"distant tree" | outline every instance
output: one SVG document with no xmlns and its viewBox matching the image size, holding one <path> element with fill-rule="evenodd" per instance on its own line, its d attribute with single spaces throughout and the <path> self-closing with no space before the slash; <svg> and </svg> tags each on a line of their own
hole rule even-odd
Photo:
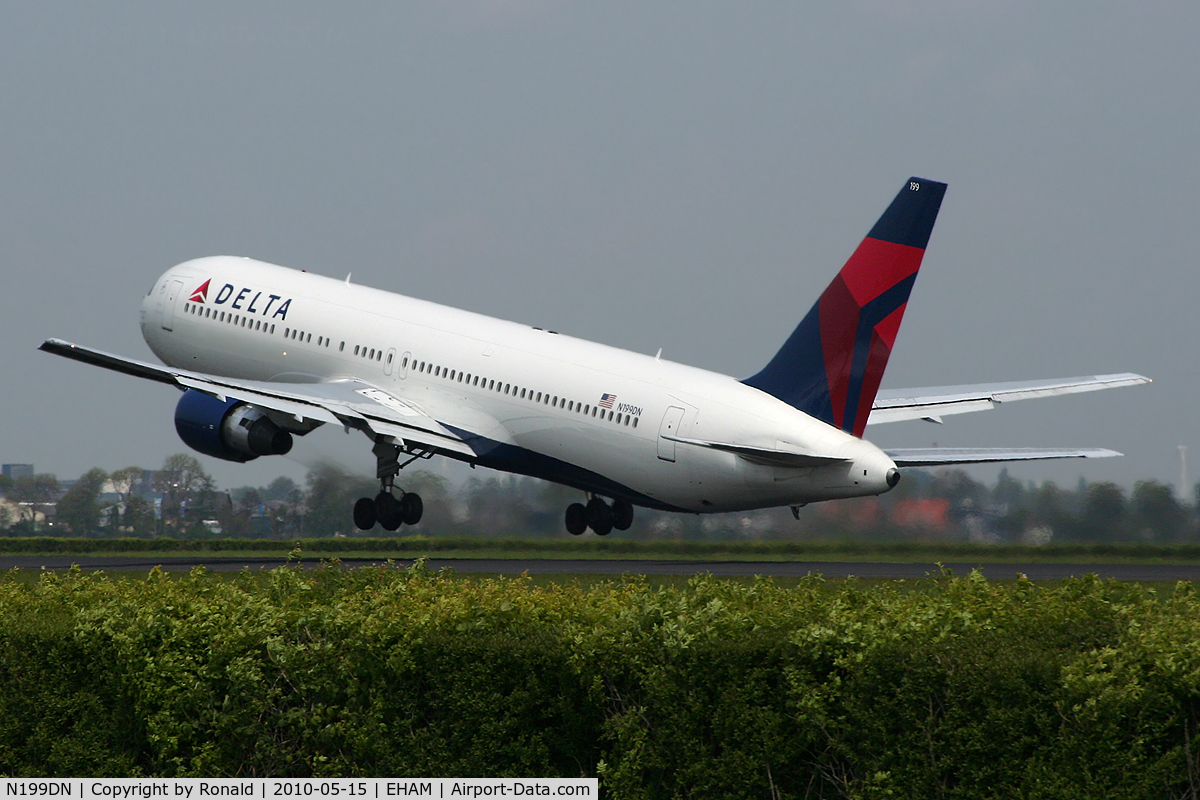
<svg viewBox="0 0 1200 800">
<path fill-rule="evenodd" d="M 1189 527 L 1187 512 L 1178 502 L 1171 487 L 1156 481 L 1138 481 L 1135 485 L 1131 501 L 1134 531 L 1143 539 L 1166 542 L 1174 542 L 1185 538 Z"/>
<path fill-rule="evenodd" d="M 147 472 L 142 467 L 130 466 L 112 472 L 109 476 L 109 482 L 113 490 L 118 496 L 120 502 L 126 501 L 136 489 Z"/>
<path fill-rule="evenodd" d="M 1082 538 L 1106 540 L 1114 540 L 1122 538 L 1128 532 L 1127 503 L 1124 491 L 1116 484 L 1109 482 L 1102 482 L 1087 485 L 1083 501 L 1083 511 L 1079 533 Z"/>
<path fill-rule="evenodd" d="M 293 480 L 285 476 L 280 476 L 274 480 L 266 487 L 260 490 L 261 495 L 265 501 L 288 501 L 291 497 L 299 488 Z"/>
<path fill-rule="evenodd" d="M 72 534 L 79 536 L 86 536 L 95 532 L 99 526 L 100 507 L 99 497 L 108 479 L 107 472 L 98 468 L 93 468 L 86 473 L 58 499 L 57 514 L 59 522 L 67 526 Z"/>
<path fill-rule="evenodd" d="M 259 510 L 264 507 L 261 495 L 257 488 L 247 486 L 228 492 L 231 498 L 230 511 L 227 519 L 222 520 L 223 531 L 221 536 L 240 538 L 252 538 L 263 535 L 261 531 L 255 529 L 253 522 L 257 517 Z"/>
<path fill-rule="evenodd" d="M 0 496 L 8 495 L 7 494 L 13 486 L 13 480 L 9 475 L 0 474 Z"/>
<path fill-rule="evenodd" d="M 930 489 L 930 495 L 948 500 L 950 504 L 950 516 L 961 523 L 968 524 L 973 522 L 978 523 L 981 519 L 980 515 L 986 505 L 989 494 L 987 487 L 971 478 L 966 472 L 960 469 L 945 469 L 938 472 Z"/>
<path fill-rule="evenodd" d="M 131 534 L 137 537 L 152 537 L 156 531 L 156 518 L 154 506 L 148 501 L 141 497 L 135 495 L 127 498 L 124 502 L 124 511 L 119 520 L 119 533 L 124 534 Z"/>
<path fill-rule="evenodd" d="M 536 500 L 528 486 L 513 475 L 481 477 L 468 481 L 466 505 L 468 514 L 468 527 L 471 531 L 487 535 L 523 535 L 530 531 L 530 519 L 535 511 L 534 504 Z"/>
<path fill-rule="evenodd" d="M 1003 468 L 998 476 L 996 484 L 991 493 L 993 502 L 998 505 L 1006 506 L 1008 511 L 1014 511 L 1024 506 L 1026 498 L 1026 489 L 1021 483 L 1010 476 L 1007 468 Z"/>
<path fill-rule="evenodd" d="M 1069 538 L 1075 532 L 1075 520 L 1068 506 L 1067 494 L 1052 481 L 1047 481 L 1037 487 L 1030 500 L 1031 514 L 1030 525 L 1048 529 L 1051 534 Z"/>
<path fill-rule="evenodd" d="M 189 455 L 180 453 L 168 456 L 160 470 L 153 476 L 153 486 L 162 496 L 161 510 L 164 526 L 179 534 L 188 531 L 206 513 L 216 513 L 206 507 L 215 504 L 215 484 L 197 459 Z"/>
<path fill-rule="evenodd" d="M 15 479 L 7 495 L 12 502 L 19 504 L 21 520 L 28 520 L 27 529 L 30 535 L 36 535 L 37 529 L 36 519 L 38 513 L 44 513 L 57 499 L 61 491 L 59 483 L 55 475 L 47 473 L 23 476 Z"/>
<path fill-rule="evenodd" d="M 245 487 L 235 493 L 235 500 L 234 505 L 235 511 L 253 513 L 257 511 L 259 506 L 263 503 L 263 498 L 259 490 L 253 487 Z"/>
<path fill-rule="evenodd" d="M 304 536 L 331 536 L 337 533 L 357 533 L 352 520 L 352 508 L 359 497 L 374 497 L 378 492 L 378 483 L 373 479 L 348 474 L 338 466 L 326 462 L 313 467 L 308 473 L 306 479 L 308 486 L 306 505 L 307 510 L 302 522 Z"/>
<path fill-rule="evenodd" d="M 415 492 L 422 498 L 424 510 L 422 519 L 418 527 L 413 529 L 414 532 L 429 534 L 446 531 L 454 526 L 454 509 L 456 502 L 452 495 L 446 478 L 430 471 L 421 469 L 410 469 L 401 473 L 395 481 L 406 492 Z"/>
</svg>

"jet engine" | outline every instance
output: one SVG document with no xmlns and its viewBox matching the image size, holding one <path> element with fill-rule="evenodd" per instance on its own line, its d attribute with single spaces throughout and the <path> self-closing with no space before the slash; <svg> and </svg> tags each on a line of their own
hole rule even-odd
<svg viewBox="0 0 1200 800">
<path fill-rule="evenodd" d="M 189 447 L 204 454 L 230 461 L 245 462 L 264 455 L 283 455 L 291 450 L 293 442 L 291 434 L 272 421 L 262 409 L 236 399 L 221 400 L 196 390 L 187 390 L 178 402 L 175 413 L 175 425 L 179 436 Z"/>
</svg>

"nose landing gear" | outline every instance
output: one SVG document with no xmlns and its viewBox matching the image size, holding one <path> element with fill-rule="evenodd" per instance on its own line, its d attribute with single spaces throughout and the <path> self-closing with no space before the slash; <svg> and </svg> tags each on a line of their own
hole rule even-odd
<svg viewBox="0 0 1200 800">
<path fill-rule="evenodd" d="M 600 497 L 592 496 L 585 505 L 580 503 L 573 503 L 566 509 L 565 522 L 567 531 L 573 535 L 581 535 L 589 528 L 598 535 L 605 536 L 613 530 L 627 530 L 633 523 L 633 505 L 624 499 L 614 500 L 611 506 Z"/>
</svg>

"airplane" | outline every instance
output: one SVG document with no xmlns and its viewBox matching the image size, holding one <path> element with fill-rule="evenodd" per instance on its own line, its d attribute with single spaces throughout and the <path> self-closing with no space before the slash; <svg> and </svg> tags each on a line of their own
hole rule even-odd
<svg viewBox="0 0 1200 800">
<path fill-rule="evenodd" d="M 637 507 L 689 513 L 715 513 L 788 506 L 796 516 L 810 502 L 881 494 L 897 486 L 902 468 L 1052 458 L 1091 458 L 1121 455 L 1101 448 L 953 448 L 881 449 L 862 437 L 867 425 L 980 411 L 1011 401 L 1148 383 L 1144 376 L 1128 373 L 1039 381 L 878 392 L 947 184 L 913 177 L 901 190 L 795 330 L 762 369 L 743 380 L 647 355 L 352 283 L 242 257 L 214 256 L 187 261 L 163 272 L 140 304 L 143 337 L 162 366 L 50 338 L 40 350 L 181 389 L 174 422 L 181 440 L 202 454 L 237 462 L 289 452 L 296 437 L 329 423 L 360 431 L 371 440 L 380 492 L 355 502 L 352 521 L 361 530 L 417 525 L 424 513 L 421 497 L 396 485 L 402 468 L 435 455 L 564 484 L 584 493 L 565 510 L 565 528 L 573 535 L 627 530 Z"/>
</svg>

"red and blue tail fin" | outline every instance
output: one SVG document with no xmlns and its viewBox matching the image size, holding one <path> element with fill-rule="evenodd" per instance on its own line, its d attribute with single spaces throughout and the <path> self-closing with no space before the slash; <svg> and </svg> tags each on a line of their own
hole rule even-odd
<svg viewBox="0 0 1200 800">
<path fill-rule="evenodd" d="M 910 179 L 780 350 L 761 371 L 743 381 L 827 423 L 861 438 L 902 319 L 903 314 L 946 189 L 946 184 L 914 178 Z"/>
</svg>

